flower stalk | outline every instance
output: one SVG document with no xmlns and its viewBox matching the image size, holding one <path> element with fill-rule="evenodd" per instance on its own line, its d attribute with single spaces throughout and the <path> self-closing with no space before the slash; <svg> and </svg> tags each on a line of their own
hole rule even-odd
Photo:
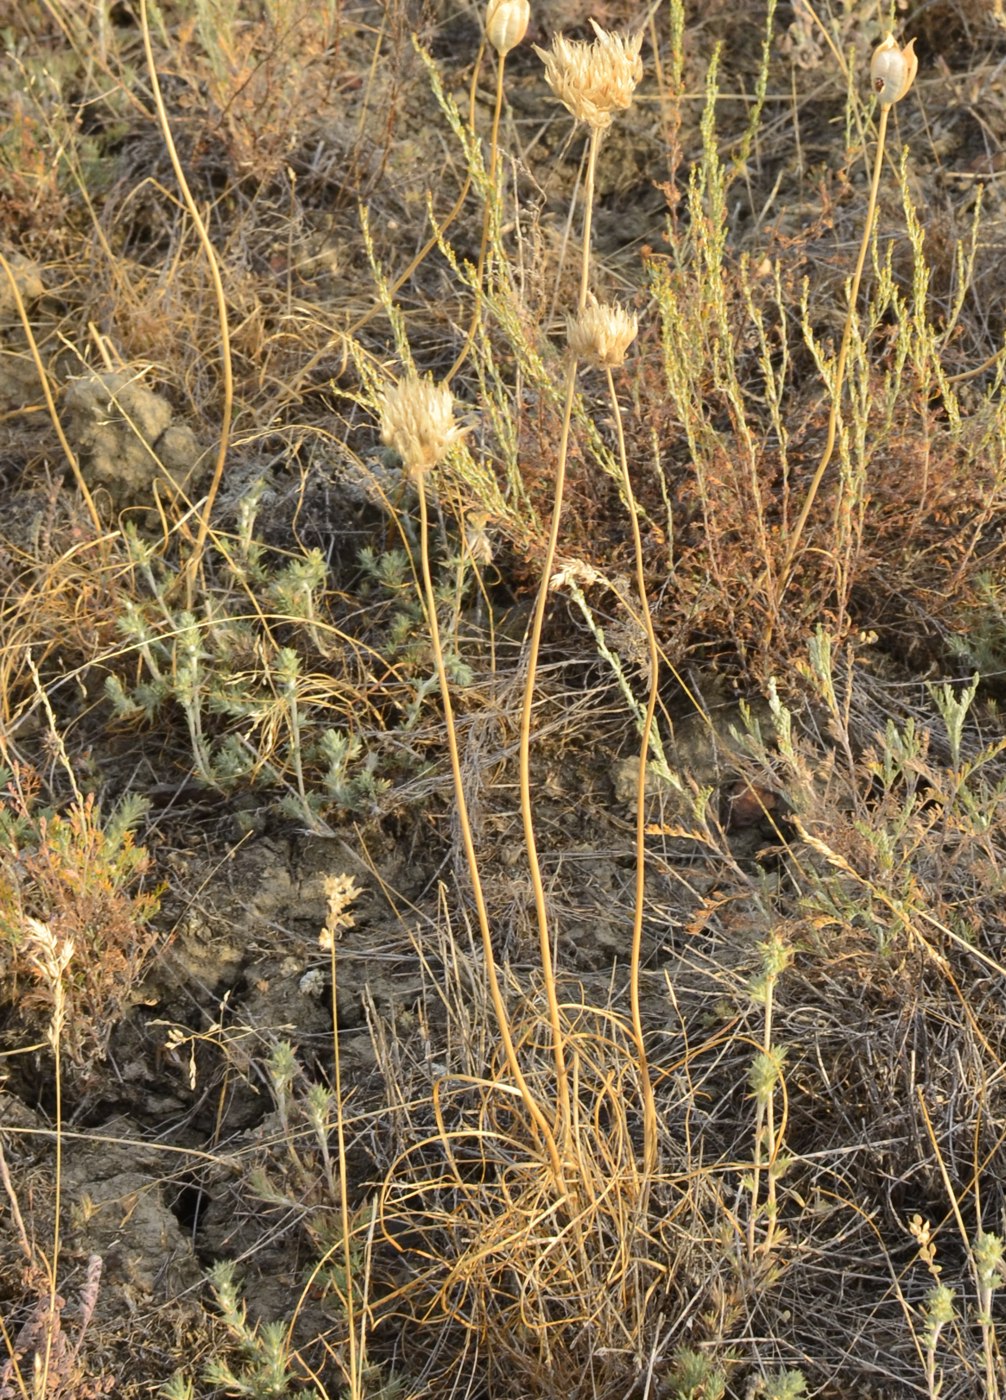
<svg viewBox="0 0 1006 1400">
<path fill-rule="evenodd" d="M 546 900 L 536 840 L 531 799 L 530 738 L 534 695 L 545 613 L 558 544 L 578 362 L 578 344 L 582 349 L 590 332 L 577 330 L 570 344 L 564 391 L 564 404 L 555 478 L 552 516 L 529 639 L 519 739 L 519 789 L 523 831 L 534 895 L 542 973 L 549 1005 L 557 1086 L 559 1141 L 568 1143 L 572 1127 L 561 1016 L 555 982 L 555 965 Z M 616 112 L 627 108 L 643 71 L 640 59 L 641 34 L 629 38 L 608 33 L 592 21 L 596 37 L 592 44 L 555 36 L 550 50 L 534 49 L 544 62 L 546 80 L 576 120 L 583 122 L 590 131 L 583 199 L 584 209 L 581 261 L 576 324 L 579 328 L 588 310 L 592 216 L 597 160 L 601 140 Z"/>
<path fill-rule="evenodd" d="M 886 140 L 888 120 L 892 107 L 906 96 L 916 77 L 918 61 L 914 53 L 914 39 L 901 49 L 890 33 L 875 52 L 871 64 L 871 82 L 880 106 L 877 145 L 862 239 L 849 293 L 849 302 L 836 365 L 825 445 L 810 485 L 799 517 L 790 537 L 780 576 L 779 597 L 785 592 L 804 530 L 825 472 L 831 460 L 836 442 L 841 399 L 853 325 L 863 272 L 876 216 L 877 200 Z"/>
</svg>

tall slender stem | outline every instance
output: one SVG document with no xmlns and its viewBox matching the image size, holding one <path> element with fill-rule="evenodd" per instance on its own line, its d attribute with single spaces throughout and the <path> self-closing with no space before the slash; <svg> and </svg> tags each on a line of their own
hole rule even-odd
<svg viewBox="0 0 1006 1400">
<path fill-rule="evenodd" d="M 578 300 L 578 312 L 582 313 L 586 306 L 589 283 L 589 276 L 593 207 L 597 158 L 603 131 L 598 128 L 591 128 L 584 193 L 584 221 L 581 254 L 581 270 Z"/>
<path fill-rule="evenodd" d="M 449 384 L 469 354 L 475 339 L 481 317 L 483 285 L 486 270 L 493 203 L 496 199 L 496 174 L 498 166 L 498 141 L 503 99 L 505 55 L 498 58 L 496 94 L 490 141 L 490 156 L 488 172 L 488 191 L 483 214 L 483 223 L 475 285 L 475 297 L 472 316 L 464 344 L 445 378 L 444 382 Z"/>
<path fill-rule="evenodd" d="M 641 535 L 628 465 L 622 416 L 611 369 L 607 367 L 606 376 L 616 430 L 621 471 L 633 538 L 637 589 L 640 601 L 640 613 L 647 639 L 649 678 L 648 700 L 642 726 L 637 791 L 634 910 L 630 963 L 630 1004 L 633 1032 L 636 1043 L 643 1107 L 644 1167 L 647 1178 L 655 1171 L 657 1158 L 657 1122 L 655 1101 L 645 1045 L 640 1004 L 640 978 L 642 935 L 645 895 L 645 856 L 646 778 L 650 744 L 657 702 L 659 655 L 647 594 Z"/>
<path fill-rule="evenodd" d="M 212 511 L 223 477 L 229 448 L 234 399 L 234 387 L 228 311 L 220 267 L 206 224 L 189 186 L 173 137 L 159 82 L 150 33 L 147 0 L 140 0 L 140 23 L 148 74 L 162 137 L 186 208 L 191 218 L 209 268 L 219 323 L 223 396 L 218 447 L 212 476 L 199 517 L 197 536 L 183 572 L 186 608 L 192 608 L 195 585 L 210 528 Z"/>
<path fill-rule="evenodd" d="M 577 361 L 572 355 L 567 365 L 562 426 L 556 469 L 551 526 L 544 558 L 529 642 L 520 731 L 519 756 L 520 802 L 525 842 L 533 890 L 538 927 L 540 960 L 551 1021 L 559 1114 L 560 1137 L 565 1141 L 570 1127 L 570 1108 L 561 1016 L 557 993 L 546 898 L 542 880 L 531 806 L 530 737 L 534 696 L 544 618 L 559 536 L 572 413 L 575 396 Z M 597 153 L 602 132 L 592 127 L 589 146 L 584 198 L 585 206 L 578 309 L 582 312 L 586 304 L 589 274 L 590 233 Z"/>
<path fill-rule="evenodd" d="M 70 444 L 59 417 L 48 374 L 44 365 L 18 283 L 8 260 L 0 252 L 0 268 L 6 277 L 8 288 L 20 321 L 39 379 L 51 421 L 85 504 L 97 537 L 102 534 L 102 525 L 94 501 L 80 467 L 77 456 Z"/>
<path fill-rule="evenodd" d="M 552 1130 L 534 1096 L 520 1067 L 496 968 L 488 916 L 464 791 L 453 709 L 443 655 L 429 555 L 428 508 L 423 473 L 416 474 L 420 512 L 421 566 L 429 628 L 442 699 L 459 822 L 474 898 L 491 998 L 509 1070 L 536 1129 L 546 1146 L 558 1190 L 564 1192 L 564 1176 L 561 1159 Z"/>
<path fill-rule="evenodd" d="M 472 182 L 472 174 L 469 168 L 454 204 L 442 222 L 437 225 L 433 234 L 423 245 L 406 267 L 388 287 L 388 297 L 392 298 L 413 274 L 445 234 L 460 212 L 468 195 Z M 474 130 L 478 81 L 485 49 L 484 41 L 480 46 L 475 62 L 469 93 L 469 124 Z M 364 326 L 386 309 L 383 301 L 359 317 L 350 325 L 345 333 L 347 338 L 355 336 Z M 313 359 L 301 372 L 316 367 Z"/>
<path fill-rule="evenodd" d="M 780 576 L 779 593 L 780 600 L 789 580 L 791 571 L 805 526 L 825 472 L 831 460 L 836 440 L 845 371 L 861 281 L 874 224 L 885 143 L 890 104 L 881 104 L 877 146 L 864 231 L 850 291 L 848 308 L 836 365 L 826 440 L 821 459 L 810 484 L 802 510 L 790 537 Z"/>
<path fill-rule="evenodd" d="M 360 1400 L 362 1369 L 359 1363 L 356 1332 L 352 1238 L 348 1192 L 349 1171 L 347 1164 L 345 1133 L 345 1108 L 342 1091 L 341 1062 L 338 1020 L 338 1002 L 336 932 L 333 926 L 330 943 L 330 969 L 332 984 L 331 996 L 332 1006 L 333 1083 L 336 1107 L 336 1121 L 339 1167 L 339 1205 L 345 1279 L 345 1304 L 347 1328 L 349 1384 L 350 1400 Z"/>
</svg>

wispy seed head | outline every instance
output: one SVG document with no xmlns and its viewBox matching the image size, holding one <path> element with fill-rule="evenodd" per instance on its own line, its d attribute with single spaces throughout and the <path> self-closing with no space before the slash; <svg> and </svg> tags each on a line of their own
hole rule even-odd
<svg viewBox="0 0 1006 1400">
<path fill-rule="evenodd" d="M 628 350 L 638 331 L 637 316 L 614 304 L 601 304 L 591 295 L 584 310 L 567 321 L 567 337 L 569 348 L 577 358 L 600 368 L 616 368 L 623 364 Z"/>
<path fill-rule="evenodd" d="M 463 433 L 455 423 L 453 401 L 449 388 L 411 374 L 384 390 L 380 400 L 381 435 L 383 442 L 399 454 L 411 475 L 417 476 L 431 469 L 441 462 L 452 445 L 461 439 Z"/>
<path fill-rule="evenodd" d="M 529 0 L 489 0 L 486 16 L 486 31 L 489 41 L 502 58 L 523 40 L 528 28 L 530 17 L 530 7 Z"/>
<path fill-rule="evenodd" d="M 643 33 L 626 36 L 605 31 L 591 19 L 596 37 L 593 42 L 570 40 L 561 35 L 554 35 L 550 51 L 535 46 L 535 50 L 544 63 L 546 79 L 553 91 L 576 119 L 597 130 L 605 130 L 611 125 L 614 113 L 628 108 L 643 71 L 640 55 Z"/>
</svg>

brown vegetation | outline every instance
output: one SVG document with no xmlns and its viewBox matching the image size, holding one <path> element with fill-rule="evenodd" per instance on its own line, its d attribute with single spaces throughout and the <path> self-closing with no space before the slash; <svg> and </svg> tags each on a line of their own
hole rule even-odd
<svg viewBox="0 0 1006 1400">
<path fill-rule="evenodd" d="M 997 1399 L 1003 1389 L 1006 741 L 1000 709 L 1006 656 L 1006 402 L 1002 268 L 1005 17 L 985 0 L 669 5 L 445 5 L 32 0 L 0 11 L 0 378 L 0 1034 L 0 1400 L 99 1396 L 630 1400 Z"/>
</svg>

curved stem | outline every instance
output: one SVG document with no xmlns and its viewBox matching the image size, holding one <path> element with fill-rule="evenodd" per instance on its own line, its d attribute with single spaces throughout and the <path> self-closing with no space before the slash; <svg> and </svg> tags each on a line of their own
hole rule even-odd
<svg viewBox="0 0 1006 1400">
<path fill-rule="evenodd" d="M 464 790 L 452 703 L 443 655 L 429 555 L 428 507 L 423 473 L 417 473 L 417 487 L 420 515 L 421 567 L 430 635 L 442 699 L 459 822 L 477 914 L 490 993 L 509 1071 L 538 1133 L 546 1146 L 558 1190 L 564 1192 L 564 1178 L 561 1160 L 554 1135 L 523 1074 L 517 1056 L 496 968 L 488 917 Z"/>
<path fill-rule="evenodd" d="M 140 20 L 145 56 L 160 129 L 184 203 L 194 225 L 210 271 L 220 330 L 220 348 L 223 388 L 219 443 L 212 477 L 200 515 L 197 536 L 184 571 L 186 610 L 192 610 L 194 587 L 210 528 L 211 513 L 222 481 L 229 447 L 234 395 L 233 373 L 227 305 L 219 263 L 205 223 L 190 189 L 175 145 L 161 91 L 152 46 L 146 0 L 140 0 Z"/>
<path fill-rule="evenodd" d="M 575 359 L 571 358 L 567 369 L 564 409 L 556 472 L 554 501 L 551 528 L 544 559 L 530 638 L 521 717 L 519 748 L 519 776 L 520 802 L 525 844 L 533 890 L 539 936 L 539 952 L 552 1029 L 561 1137 L 566 1138 L 570 1124 L 570 1108 L 561 1017 L 556 986 L 547 908 L 534 829 L 530 788 L 530 733 L 537 668 L 546 605 L 557 545 L 577 367 Z"/>
<path fill-rule="evenodd" d="M 497 80 L 494 112 L 490 140 L 490 157 L 488 173 L 488 193 L 483 214 L 483 222 L 475 284 L 475 297 L 472 316 L 464 343 L 456 359 L 445 377 L 444 383 L 450 383 L 471 351 L 481 318 L 483 281 L 485 275 L 493 202 L 496 197 L 496 175 L 498 163 L 498 140 L 503 98 L 505 55 L 499 57 L 497 68 Z"/>
<path fill-rule="evenodd" d="M 781 572 L 779 590 L 780 601 L 789 580 L 789 576 L 806 523 L 825 472 L 832 456 L 836 440 L 840 407 L 845 371 L 861 281 L 874 224 L 890 104 L 883 104 L 881 108 L 877 146 L 864 231 L 850 291 L 848 308 L 836 366 L 826 440 L 821 459 L 811 481 L 801 513 L 791 535 Z"/>
<path fill-rule="evenodd" d="M 0 267 L 5 275 L 8 285 L 39 379 L 49 416 L 86 507 L 97 536 L 102 534 L 102 525 L 92 496 L 82 473 L 78 459 L 67 438 L 58 414 L 50 383 L 16 278 L 6 257 L 0 252 Z"/>
<path fill-rule="evenodd" d="M 459 213 L 468 195 L 472 182 L 470 170 L 466 176 L 454 204 L 444 220 L 403 271 L 389 286 L 389 298 L 395 295 L 437 245 Z M 485 45 L 484 40 L 476 58 L 469 95 L 469 124 L 474 131 L 477 86 Z M 383 302 L 352 322 L 345 336 L 353 336 L 361 329 L 384 310 Z"/>
<path fill-rule="evenodd" d="M 571 356 L 567 367 L 563 416 L 557 464 L 550 531 L 545 553 L 528 647 L 527 671 L 524 688 L 519 743 L 519 780 L 521 813 L 538 926 L 540 959 L 551 1024 L 557 1088 L 560 1134 L 563 1141 L 567 1139 L 571 1122 L 561 1014 L 558 1002 L 547 907 L 534 829 L 530 785 L 530 737 L 533 703 L 544 618 L 558 542 L 577 368 L 577 360 Z M 597 152 L 602 132 L 593 128 L 591 132 L 585 187 L 585 206 L 580 288 L 578 306 L 580 312 L 585 308 L 588 282 L 591 218 Z"/>
<path fill-rule="evenodd" d="M 641 744 L 637 788 L 634 912 L 630 962 L 630 1003 L 633 1032 L 636 1043 L 643 1109 L 644 1170 L 647 1178 L 655 1171 L 657 1159 L 657 1115 L 645 1044 L 640 1005 L 640 970 L 645 891 L 645 855 L 646 779 L 650 742 L 658 695 L 658 650 L 647 593 L 640 528 L 627 460 L 622 416 L 611 369 L 607 368 L 606 374 L 616 431 L 623 484 L 632 530 L 641 619 L 646 633 L 649 671 L 649 695 L 641 732 Z"/>
</svg>

